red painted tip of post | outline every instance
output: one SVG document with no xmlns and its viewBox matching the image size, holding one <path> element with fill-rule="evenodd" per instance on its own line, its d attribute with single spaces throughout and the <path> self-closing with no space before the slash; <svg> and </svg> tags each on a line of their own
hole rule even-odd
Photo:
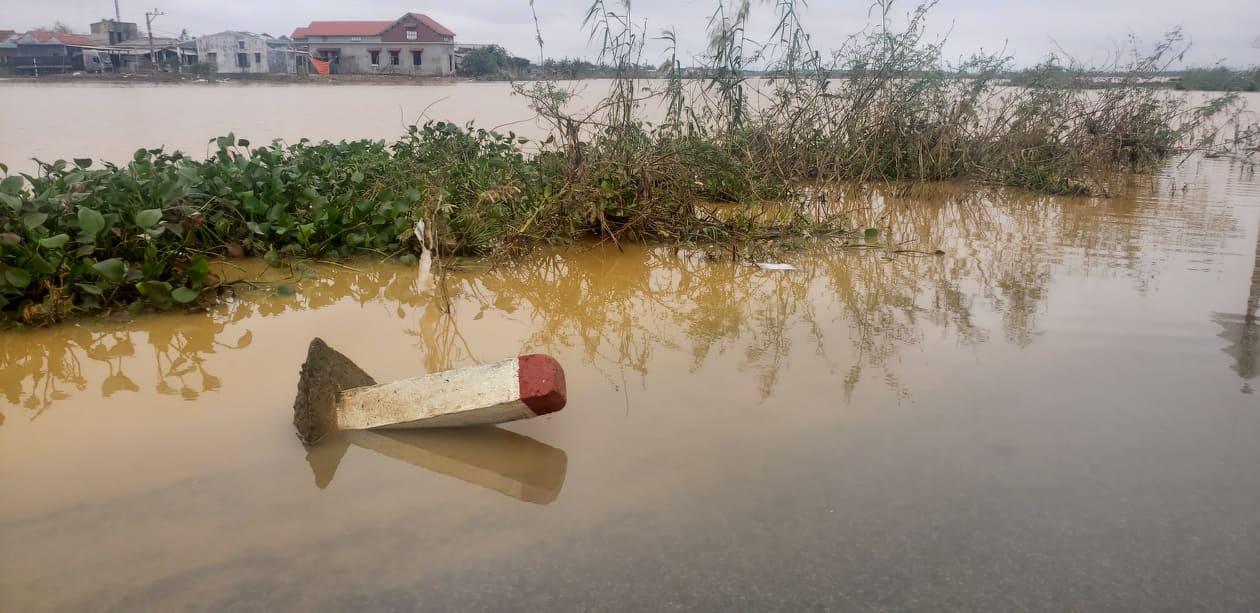
<svg viewBox="0 0 1260 613">
<path fill-rule="evenodd" d="M 518 357 L 520 399 L 534 414 L 540 416 L 561 410 L 567 402 L 567 393 L 563 368 L 553 357 L 541 354 L 531 354 Z"/>
</svg>

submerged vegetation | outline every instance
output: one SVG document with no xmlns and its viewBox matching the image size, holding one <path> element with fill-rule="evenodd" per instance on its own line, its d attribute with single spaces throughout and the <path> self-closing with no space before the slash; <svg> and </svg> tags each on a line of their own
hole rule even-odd
<svg viewBox="0 0 1260 613">
<path fill-rule="evenodd" d="M 551 81 L 514 85 L 552 131 L 541 144 L 506 134 L 438 122 L 413 127 L 393 145 L 377 141 L 276 143 L 256 148 L 232 135 L 214 139 L 215 151 L 206 161 L 159 149 L 138 151 L 126 165 L 95 166 L 90 159 L 42 163 L 36 174 L 7 175 L 0 184 L 0 320 L 44 325 L 80 313 L 128 306 L 135 309 L 201 305 L 215 299 L 223 281 L 210 272 L 210 258 L 257 255 L 276 265 L 295 258 L 333 259 L 356 255 L 413 258 L 427 242 L 440 256 L 489 253 L 522 244 L 594 236 L 612 240 L 667 240 L 728 244 L 732 252 L 778 238 L 845 234 L 842 214 L 805 205 L 814 184 L 840 182 L 970 180 L 1060 194 L 1102 194 L 1114 173 L 1147 170 L 1174 152 L 1254 147 L 1256 130 L 1226 119 L 1241 112 L 1237 98 L 1227 95 L 1192 106 L 1186 97 L 1142 86 L 1180 52 L 1179 32 L 1133 60 L 1126 73 L 1106 90 L 1086 91 L 1061 78 L 1021 89 L 1003 86 L 1011 58 L 980 54 L 956 66 L 943 61 L 942 42 L 925 35 L 930 3 L 896 19 L 889 0 L 876 2 L 878 21 L 827 55 L 814 47 L 803 25 L 804 1 L 773 0 L 778 20 L 766 41 L 753 40 L 749 0 L 719 0 L 708 26 L 710 42 L 702 79 L 686 79 L 672 43 L 657 80 L 642 80 L 646 27 L 630 14 L 630 5 L 594 0 L 584 20 L 612 77 L 607 95 L 592 107 L 574 111 L 574 93 Z M 724 215 L 701 215 L 699 204 L 712 201 L 745 204 L 768 200 L 786 204 L 776 208 L 734 206 Z M 751 80 L 747 71 L 760 66 L 771 77 Z M 1047 63 L 1046 75 L 1063 71 Z"/>
</svg>

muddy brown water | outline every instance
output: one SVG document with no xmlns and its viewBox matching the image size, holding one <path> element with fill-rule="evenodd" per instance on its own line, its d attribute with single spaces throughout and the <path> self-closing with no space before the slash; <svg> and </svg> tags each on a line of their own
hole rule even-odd
<svg viewBox="0 0 1260 613">
<path fill-rule="evenodd" d="M 77 83 L 33 83 L 28 80 L 0 79 L 0 161 L 23 173 L 36 170 L 32 157 L 47 161 L 87 157 L 121 163 L 129 161 L 136 149 L 162 147 L 204 157 L 209 139 L 232 132 L 258 146 L 279 139 L 294 144 L 304 137 L 315 141 L 370 138 L 393 141 L 405 133 L 407 125 L 432 120 L 452 121 L 537 138 L 546 135 L 545 126 L 536 120 L 525 99 L 514 94 L 509 83 L 455 83 L 416 85 L 284 85 L 233 83 L 134 84 L 88 81 Z M 570 108 L 582 109 L 609 89 L 608 81 L 565 82 L 563 86 L 575 94 Z"/>
<path fill-rule="evenodd" d="M 1255 610 L 1260 607 L 1260 410 L 1256 309 L 1260 291 L 1260 178 L 1235 161 L 1195 159 L 1133 184 L 1125 196 L 1095 201 L 928 185 L 888 199 L 875 190 L 844 194 L 857 224 L 886 228 L 884 242 L 944 256 L 819 246 L 782 256 L 800 271 L 772 274 L 689 249 L 579 244 L 540 252 L 510 266 L 469 265 L 448 278 L 449 304 L 419 282 L 416 268 L 366 263 L 313 266 L 313 279 L 295 275 L 296 297 L 248 290 L 205 314 L 158 314 L 124 322 L 94 319 L 42 330 L 0 332 L 0 610 L 614 610 L 709 609 Z M 317 335 L 382 381 L 539 351 L 555 355 L 568 371 L 569 407 L 554 416 L 492 428 L 414 433 L 354 433 L 305 450 L 294 435 L 291 410 L 302 356 Z"/>
</svg>

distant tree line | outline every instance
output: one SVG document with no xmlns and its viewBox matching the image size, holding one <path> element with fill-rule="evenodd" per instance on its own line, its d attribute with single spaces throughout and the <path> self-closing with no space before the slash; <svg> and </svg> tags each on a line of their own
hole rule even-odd
<svg viewBox="0 0 1260 613">
<path fill-rule="evenodd" d="M 1246 70 L 1234 70 L 1221 66 L 1210 68 L 1194 68 L 1183 71 L 1174 81 L 1176 89 L 1206 91 L 1234 91 L 1255 92 L 1260 91 L 1260 68 L 1253 68 Z"/>
<path fill-rule="evenodd" d="M 603 63 L 598 64 L 579 58 L 545 59 L 540 67 L 526 58 L 511 55 L 506 49 L 497 45 L 489 45 L 463 54 L 460 62 L 459 75 L 481 78 L 521 78 L 540 77 L 560 79 L 572 79 L 595 78 L 610 76 L 615 72 L 612 66 Z M 655 66 L 633 66 L 639 77 L 656 71 Z"/>
<path fill-rule="evenodd" d="M 1260 92 L 1260 68 L 1236 70 L 1221 65 L 1209 68 L 1190 68 L 1179 71 L 1170 70 L 1150 75 L 1151 79 L 1141 85 L 1158 88 L 1172 88 L 1178 90 Z M 1048 89 L 1087 89 L 1105 87 L 1116 84 L 1119 79 L 1141 79 L 1144 75 L 1137 73 L 1089 70 L 1061 65 L 1052 58 L 1035 67 L 1007 74 L 1008 81 L 1013 86 Z"/>
</svg>

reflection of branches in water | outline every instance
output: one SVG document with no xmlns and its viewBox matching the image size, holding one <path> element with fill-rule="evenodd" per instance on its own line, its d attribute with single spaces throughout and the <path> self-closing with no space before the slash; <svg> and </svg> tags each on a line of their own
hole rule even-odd
<svg viewBox="0 0 1260 613">
<path fill-rule="evenodd" d="M 99 390 L 103 397 L 110 397 L 120 392 L 138 392 L 141 388 L 126 372 L 127 368 L 136 366 L 141 359 L 136 352 L 133 335 L 144 337 L 153 349 L 156 392 L 164 394 L 179 394 L 187 399 L 196 398 L 200 392 L 217 390 L 222 382 L 205 369 L 206 354 L 214 353 L 216 348 L 238 349 L 249 345 L 252 337 L 248 330 L 230 346 L 215 340 L 228 324 L 246 318 L 250 309 L 229 309 L 230 317 L 190 321 L 176 329 L 161 324 L 170 325 L 170 320 L 162 320 L 142 331 L 116 330 L 95 333 L 85 327 L 69 325 L 51 329 L 6 335 L 0 343 L 0 391 L 9 402 L 35 412 L 30 419 L 37 418 L 54 403 L 70 396 L 64 386 L 69 385 L 79 392 L 87 390 L 88 382 L 83 373 L 84 360 L 105 364 L 107 374 L 101 381 Z"/>
<path fill-rule="evenodd" d="M 850 211 L 859 228 L 891 226 L 890 244 L 898 245 L 909 240 L 925 249 L 944 248 L 949 252 L 949 275 L 937 279 L 936 298 L 952 302 L 955 306 L 937 312 L 966 318 L 974 305 L 961 305 L 970 293 L 982 297 L 988 309 L 1002 315 L 1005 338 L 1024 347 L 1039 335 L 1037 316 L 1044 310 L 1049 286 L 1057 268 L 1083 275 L 1122 274 L 1132 279 L 1137 290 L 1145 293 L 1165 260 L 1150 255 L 1157 250 L 1199 251 L 1205 258 L 1220 252 L 1223 240 L 1237 231 L 1237 221 L 1226 207 L 1203 205 L 1224 202 L 1229 180 L 1202 180 L 1203 169 L 1170 167 L 1166 173 L 1141 184 L 1115 186 L 1116 197 L 1103 199 L 1040 196 L 1009 189 L 974 189 L 951 185 L 924 185 L 884 188 L 846 188 L 830 200 Z M 983 341 L 983 331 L 974 330 L 969 320 L 954 321 L 962 338 Z M 959 281 L 976 286 L 974 292 L 960 291 Z M 1167 186 L 1182 186 L 1165 195 Z"/>
<path fill-rule="evenodd" d="M 405 329 L 404 333 L 417 339 L 417 347 L 423 355 L 425 372 L 437 372 L 454 368 L 461 363 L 475 363 L 479 361 L 466 337 L 461 333 L 456 319 L 445 312 L 445 302 L 434 298 L 421 307 L 414 328 Z M 469 298 L 476 300 L 481 296 L 473 295 Z M 484 311 L 478 314 L 477 318 L 484 316 Z M 403 311 L 400 307 L 399 312 L 401 317 Z"/>
<path fill-rule="evenodd" d="M 660 313 L 664 305 L 651 277 L 661 264 L 650 259 L 614 256 L 596 259 L 593 265 L 577 251 L 526 260 L 492 270 L 473 279 L 463 277 L 457 282 L 482 286 L 482 292 L 496 297 L 495 307 L 515 312 L 522 303 L 529 305 L 530 324 L 533 331 L 529 343 L 542 348 L 582 347 L 592 365 L 599 366 L 601 362 L 631 369 L 645 377 L 654 346 L 672 346 L 675 342 L 670 334 L 661 332 L 652 314 Z M 611 381 L 617 380 L 605 371 L 605 376 Z"/>
<path fill-rule="evenodd" d="M 33 343 L 33 339 L 46 337 L 43 331 L 10 332 L 0 335 L 0 391 L 11 405 L 20 406 L 36 412 L 32 418 L 36 417 L 53 402 L 70 397 L 64 386 L 68 385 L 79 391 L 86 389 L 87 381 L 82 372 L 81 361 L 82 347 L 96 344 L 92 334 L 83 328 L 65 328 L 57 340 L 47 343 Z"/>
<path fill-rule="evenodd" d="M 194 399 L 202 392 L 217 391 L 222 384 L 219 378 L 207 372 L 205 368 L 206 355 L 215 353 L 216 348 L 239 349 L 246 347 L 252 342 L 252 332 L 247 330 L 232 346 L 214 340 L 223 331 L 222 327 L 212 328 L 197 326 L 188 326 L 175 331 L 164 328 L 151 329 L 148 333 L 148 342 L 153 348 L 154 362 L 158 382 L 157 391 L 162 394 L 172 395 L 177 393 L 185 399 Z M 199 382 L 194 384 L 192 378 L 195 374 Z M 178 382 L 178 390 L 173 386 L 172 382 Z M 133 391 L 140 389 L 133 384 Z"/>
<path fill-rule="evenodd" d="M 208 315 L 142 318 L 132 329 L 95 330 L 84 325 L 66 325 L 46 329 L 0 334 L 0 394 L 10 403 L 33 411 L 32 420 L 56 402 L 87 389 L 89 383 L 83 372 L 84 360 L 104 364 L 107 373 L 99 386 L 103 397 L 142 389 L 127 373 L 136 374 L 138 368 L 152 368 L 155 392 L 194 400 L 200 393 L 218 390 L 224 383 L 206 367 L 211 355 L 221 350 L 243 349 L 252 343 L 252 332 L 246 329 L 238 338 L 221 339 L 228 327 L 253 318 L 276 316 L 288 311 L 324 308 L 348 297 L 362 305 L 391 305 L 402 313 L 402 306 L 416 307 L 422 298 L 409 290 L 397 267 L 383 267 L 359 274 L 334 274 L 300 281 L 301 293 L 287 300 L 250 294 L 242 299 L 228 299 Z M 137 354 L 136 341 L 146 342 L 152 349 L 152 354 Z"/>
<path fill-rule="evenodd" d="M 914 287 L 883 278 L 891 266 L 874 258 L 856 257 L 834 249 L 811 252 L 801 271 L 787 274 L 766 274 L 751 268 L 672 249 L 657 248 L 601 254 L 608 258 L 591 265 L 589 257 L 563 252 L 520 262 L 508 267 L 461 280 L 460 297 L 480 293 L 512 297 L 513 305 L 528 304 L 533 333 L 531 342 L 544 347 L 581 347 L 589 363 L 628 367 L 646 378 L 654 348 L 689 345 L 693 372 L 711 356 L 742 346 L 741 367 L 756 374 L 763 399 L 771 396 L 797 339 L 808 338 L 819 358 L 826 359 L 829 348 L 818 320 L 816 292 L 826 285 L 833 285 L 844 309 L 832 317 L 851 323 L 860 361 L 881 366 L 899 344 L 916 342 Z"/>
</svg>

